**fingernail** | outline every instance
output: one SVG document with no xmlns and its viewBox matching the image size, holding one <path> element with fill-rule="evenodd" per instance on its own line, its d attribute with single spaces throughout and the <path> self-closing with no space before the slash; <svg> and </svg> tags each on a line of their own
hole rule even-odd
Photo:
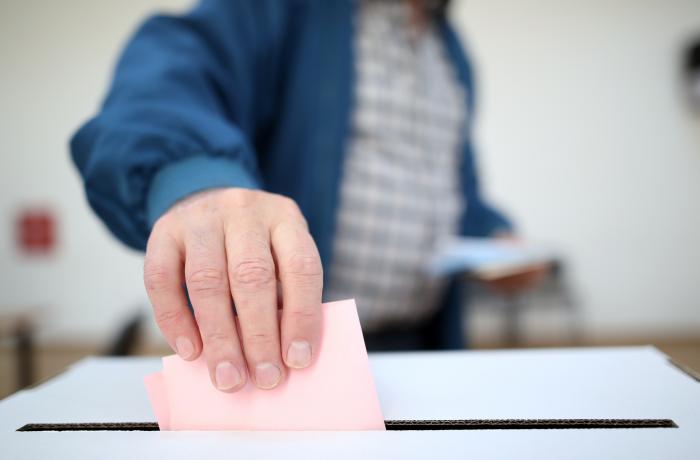
<svg viewBox="0 0 700 460">
<path fill-rule="evenodd" d="M 189 359 L 193 356 L 195 351 L 193 343 L 187 338 L 183 336 L 181 336 L 176 339 L 176 351 L 179 356 L 184 359 Z"/>
<path fill-rule="evenodd" d="M 282 376 L 279 367 L 270 363 L 261 363 L 256 366 L 255 370 L 256 382 L 258 387 L 262 389 L 270 389 L 275 387 L 280 381 Z"/>
<path fill-rule="evenodd" d="M 220 390 L 229 390 L 236 387 L 241 383 L 242 379 L 241 375 L 236 366 L 229 362 L 221 362 L 216 366 L 215 373 L 216 386 Z"/>
<path fill-rule="evenodd" d="M 304 340 L 293 340 L 288 349 L 286 362 L 289 367 L 296 368 L 305 368 L 309 366 L 311 362 L 311 355 L 312 353 L 310 344 Z"/>
</svg>

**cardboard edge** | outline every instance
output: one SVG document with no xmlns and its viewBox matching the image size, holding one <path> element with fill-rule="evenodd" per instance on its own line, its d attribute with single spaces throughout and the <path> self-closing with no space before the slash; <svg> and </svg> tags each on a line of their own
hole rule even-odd
<svg viewBox="0 0 700 460">
<path fill-rule="evenodd" d="M 668 357 L 667 359 L 670 364 L 678 370 L 684 374 L 697 382 L 700 382 L 700 372 L 699 372 L 687 365 L 678 362 L 673 360 L 672 358 Z"/>
</svg>

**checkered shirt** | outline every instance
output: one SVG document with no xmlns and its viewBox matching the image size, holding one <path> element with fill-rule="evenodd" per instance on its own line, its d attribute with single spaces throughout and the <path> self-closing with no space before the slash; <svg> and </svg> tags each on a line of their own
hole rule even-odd
<svg viewBox="0 0 700 460">
<path fill-rule="evenodd" d="M 444 281 L 429 279 L 424 272 L 424 267 L 437 242 L 457 232 L 458 219 L 464 206 L 458 171 L 466 122 L 466 108 L 463 89 L 447 56 L 437 29 L 430 25 L 422 34 L 416 34 L 406 2 L 386 0 L 362 0 L 358 10 L 355 39 L 356 67 L 355 106 L 340 192 L 340 199 L 333 253 L 325 299 L 329 300 L 355 297 L 364 330 L 372 331 L 391 326 L 418 324 L 435 311 L 446 286 Z"/>
</svg>

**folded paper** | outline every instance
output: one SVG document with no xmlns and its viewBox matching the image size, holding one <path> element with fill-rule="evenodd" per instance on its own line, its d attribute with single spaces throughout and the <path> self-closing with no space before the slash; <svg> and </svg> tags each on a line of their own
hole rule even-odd
<svg viewBox="0 0 700 460">
<path fill-rule="evenodd" d="M 556 252 L 545 244 L 518 242 L 488 238 L 461 237 L 447 239 L 439 243 L 435 252 L 428 262 L 425 270 L 432 276 L 446 276 L 467 271 L 482 279 L 493 279 L 511 275 L 531 270 L 534 265 L 549 263 L 556 259 Z"/>
<path fill-rule="evenodd" d="M 234 393 L 226 393 L 216 390 L 211 382 L 204 358 L 189 362 L 174 355 L 163 358 L 163 371 L 146 376 L 145 382 L 149 398 L 161 430 L 385 430 L 384 422 L 369 363 L 355 304 L 353 299 L 323 304 L 322 339 L 313 363 L 308 369 L 288 369 L 286 380 L 273 390 L 260 390 L 249 380 L 244 388 Z"/>
</svg>

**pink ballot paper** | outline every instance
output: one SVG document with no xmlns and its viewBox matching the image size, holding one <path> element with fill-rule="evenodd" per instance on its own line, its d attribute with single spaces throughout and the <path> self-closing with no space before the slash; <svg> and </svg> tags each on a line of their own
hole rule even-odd
<svg viewBox="0 0 700 460">
<path fill-rule="evenodd" d="M 174 355 L 163 358 L 163 371 L 146 376 L 145 382 L 149 398 L 161 430 L 384 430 L 385 426 L 370 367 L 354 300 L 345 300 L 323 304 L 323 324 L 321 345 L 312 365 L 306 369 L 289 369 L 286 380 L 275 389 L 262 391 L 249 381 L 244 388 L 234 393 L 221 392 L 213 387 L 203 356 L 189 363 Z"/>
</svg>

